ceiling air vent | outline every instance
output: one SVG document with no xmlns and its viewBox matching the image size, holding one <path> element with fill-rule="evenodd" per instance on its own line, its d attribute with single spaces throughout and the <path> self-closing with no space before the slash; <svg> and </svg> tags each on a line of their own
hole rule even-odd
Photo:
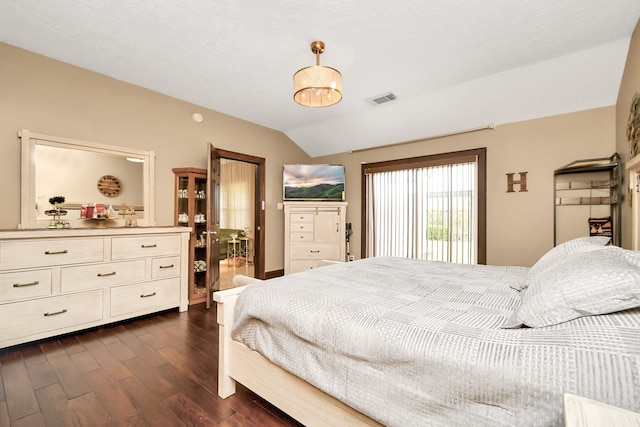
<svg viewBox="0 0 640 427">
<path fill-rule="evenodd" d="M 394 94 L 390 92 L 387 93 L 370 98 L 369 97 L 366 101 L 374 105 L 377 105 L 385 103 L 391 101 L 395 100 L 397 98 L 395 94 Z"/>
</svg>

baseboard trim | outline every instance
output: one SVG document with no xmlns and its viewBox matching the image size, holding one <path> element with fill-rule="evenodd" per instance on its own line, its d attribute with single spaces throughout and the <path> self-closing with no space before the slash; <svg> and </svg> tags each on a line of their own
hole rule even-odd
<svg viewBox="0 0 640 427">
<path fill-rule="evenodd" d="M 266 280 L 282 276 L 284 276 L 284 269 L 280 269 L 280 270 L 265 272 L 265 280 Z"/>
</svg>

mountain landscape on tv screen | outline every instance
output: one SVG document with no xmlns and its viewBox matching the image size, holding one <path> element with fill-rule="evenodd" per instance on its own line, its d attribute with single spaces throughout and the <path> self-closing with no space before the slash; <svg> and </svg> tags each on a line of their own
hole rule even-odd
<svg viewBox="0 0 640 427">
<path fill-rule="evenodd" d="M 334 184 L 328 184 L 324 183 L 313 186 L 298 187 L 290 186 L 285 186 L 285 199 L 323 199 L 342 200 L 342 196 L 344 189 L 344 183 Z"/>
</svg>

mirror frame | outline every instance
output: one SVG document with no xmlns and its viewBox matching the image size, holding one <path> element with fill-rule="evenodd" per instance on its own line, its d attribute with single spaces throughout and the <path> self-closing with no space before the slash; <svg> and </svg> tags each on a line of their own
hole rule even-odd
<svg viewBox="0 0 640 427">
<path fill-rule="evenodd" d="M 37 220 L 35 206 L 35 189 L 36 161 L 35 150 L 37 145 L 43 145 L 111 155 L 126 158 L 136 158 L 143 161 L 143 202 L 144 209 L 142 215 L 136 217 L 138 226 L 155 226 L 154 191 L 154 169 L 155 153 L 151 151 L 138 150 L 55 136 L 34 133 L 23 128 L 18 134 L 21 139 L 21 212 L 19 228 L 25 229 L 30 228 L 47 228 L 50 220 Z M 71 227 L 76 228 L 94 228 L 90 221 L 75 219 L 70 219 Z M 110 222 L 115 226 L 124 226 L 124 220 L 115 219 Z"/>
</svg>

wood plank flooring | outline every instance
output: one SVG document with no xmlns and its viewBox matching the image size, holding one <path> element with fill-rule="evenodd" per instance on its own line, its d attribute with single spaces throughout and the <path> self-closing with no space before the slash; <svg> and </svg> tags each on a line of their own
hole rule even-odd
<svg viewBox="0 0 640 427">
<path fill-rule="evenodd" d="M 218 337 L 215 308 L 206 311 L 203 304 L 190 307 L 188 312 L 167 311 L 159 314 L 73 334 L 0 350 L 0 427 L 77 426 L 219 426 L 229 427 L 256 426 L 300 426 L 296 422 L 239 384 L 236 394 L 224 400 L 217 396 L 217 367 Z"/>
</svg>

